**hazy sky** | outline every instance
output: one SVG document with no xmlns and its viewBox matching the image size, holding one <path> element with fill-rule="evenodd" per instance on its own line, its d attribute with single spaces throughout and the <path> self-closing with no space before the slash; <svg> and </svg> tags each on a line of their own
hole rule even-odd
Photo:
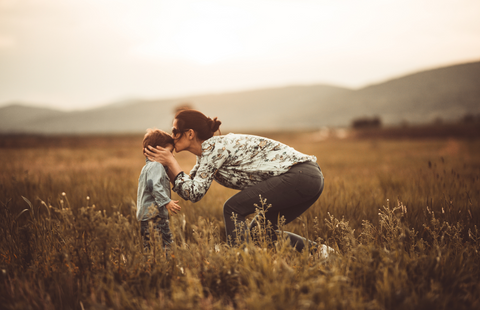
<svg viewBox="0 0 480 310">
<path fill-rule="evenodd" d="M 0 0 L 0 106 L 16 101 L 65 109 L 83 109 L 131 98 L 161 98 L 189 94 L 226 91 L 295 84 L 323 83 L 356 88 L 420 70 L 459 63 L 480 60 L 480 0 L 217 0 Z"/>
</svg>

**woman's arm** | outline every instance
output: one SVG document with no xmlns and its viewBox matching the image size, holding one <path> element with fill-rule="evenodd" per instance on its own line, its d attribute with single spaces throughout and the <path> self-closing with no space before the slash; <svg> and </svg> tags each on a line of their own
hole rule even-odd
<svg viewBox="0 0 480 310">
<path fill-rule="evenodd" d="M 150 161 L 155 161 L 160 163 L 163 165 L 168 167 L 168 171 L 167 173 L 169 177 L 170 181 L 173 185 L 176 177 L 182 170 L 180 166 L 171 152 L 159 146 L 158 145 L 156 149 L 151 146 L 148 146 L 148 148 L 145 148 L 144 151 Z"/>
<path fill-rule="evenodd" d="M 225 146 L 222 141 L 211 141 L 210 144 L 205 145 L 202 155 L 197 157 L 197 162 L 190 175 L 188 175 L 181 171 L 176 178 L 173 190 L 184 199 L 194 202 L 201 200 L 208 190 L 218 170 L 221 169 L 230 156 L 230 151 Z"/>
<path fill-rule="evenodd" d="M 229 156 L 230 151 L 225 148 L 223 144 L 217 141 L 212 143 L 206 147 L 201 156 L 197 156 L 197 162 L 189 175 L 183 172 L 171 153 L 160 148 L 157 150 L 150 148 L 144 152 L 150 160 L 158 161 L 168 167 L 170 180 L 173 185 L 173 190 L 183 199 L 195 202 L 199 201 L 207 192 L 214 178 L 216 172 L 223 164 Z"/>
</svg>

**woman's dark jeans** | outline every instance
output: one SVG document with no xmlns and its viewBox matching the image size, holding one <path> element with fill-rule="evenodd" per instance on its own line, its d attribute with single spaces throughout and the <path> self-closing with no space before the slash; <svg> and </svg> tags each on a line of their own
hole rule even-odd
<svg viewBox="0 0 480 310">
<path fill-rule="evenodd" d="M 265 214 L 265 219 L 271 222 L 274 230 L 278 229 L 277 221 L 283 216 L 285 220 L 285 225 L 289 223 L 306 211 L 320 196 L 324 187 L 324 178 L 320 168 L 317 163 L 311 162 L 305 162 L 293 166 L 285 173 L 281 175 L 273 177 L 254 186 L 243 190 L 239 192 L 227 200 L 224 205 L 224 218 L 227 237 L 227 241 L 235 243 L 237 239 L 244 240 L 243 235 L 237 236 L 237 232 L 235 222 L 239 225 L 245 225 L 246 216 L 255 212 L 256 208 L 255 204 L 261 207 L 260 196 L 266 200 L 266 204 L 271 206 Z M 284 232 L 289 238 L 292 245 L 300 252 L 305 247 L 306 239 L 290 232 Z M 250 232 L 257 225 L 259 214 L 248 226 Z M 277 238 L 275 232 L 269 235 L 273 242 Z"/>
</svg>

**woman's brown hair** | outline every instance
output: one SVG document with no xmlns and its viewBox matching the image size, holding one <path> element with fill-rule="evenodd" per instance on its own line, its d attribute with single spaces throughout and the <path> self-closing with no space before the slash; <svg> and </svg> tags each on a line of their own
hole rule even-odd
<svg viewBox="0 0 480 310">
<path fill-rule="evenodd" d="M 197 137 L 202 140 L 206 140 L 212 137 L 217 130 L 218 130 L 221 123 L 216 117 L 212 119 L 206 116 L 202 113 L 196 110 L 190 109 L 185 110 L 181 110 L 174 116 L 177 121 L 177 128 L 175 128 L 174 136 L 178 133 L 182 134 L 190 129 L 192 129 L 197 133 Z"/>
</svg>

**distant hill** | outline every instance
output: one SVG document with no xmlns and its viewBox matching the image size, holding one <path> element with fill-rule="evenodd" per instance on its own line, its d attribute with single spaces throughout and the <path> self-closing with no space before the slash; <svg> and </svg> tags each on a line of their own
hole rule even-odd
<svg viewBox="0 0 480 310">
<path fill-rule="evenodd" d="M 480 62 L 474 62 L 425 71 L 390 80 L 380 84 L 369 86 L 341 96 L 336 97 L 330 101 L 328 109 L 321 105 L 313 106 L 308 110 L 308 114 L 323 114 L 327 117 L 321 117 L 313 121 L 333 125 L 344 125 L 346 120 L 358 117 L 379 115 L 385 124 L 397 124 L 405 121 L 420 124 L 433 121 L 438 118 L 445 120 L 456 120 L 468 113 L 480 114 Z"/>
<path fill-rule="evenodd" d="M 295 114 L 305 106 L 351 91 L 343 88 L 321 85 L 312 86 L 296 86 L 248 91 L 232 93 L 193 96 L 173 99 L 147 100 L 131 100 L 130 103 L 112 104 L 99 108 L 83 111 L 66 112 L 59 117 L 43 117 L 25 122 L 11 125 L 7 128 L 1 128 L 2 132 L 25 132 L 53 134 L 60 133 L 71 133 L 75 134 L 92 133 L 121 133 L 144 132 L 146 128 L 156 127 L 167 131 L 171 128 L 175 107 L 186 103 L 210 116 L 217 116 L 223 123 L 221 129 L 225 132 L 233 130 L 253 131 L 262 130 L 295 129 L 293 125 L 289 124 L 289 120 L 295 118 Z M 3 110 L 10 107 L 0 108 L 0 122 L 3 121 Z"/>
<path fill-rule="evenodd" d="M 18 104 L 0 108 L 0 132 L 57 134 L 64 133 L 82 134 L 87 133 L 133 133 L 144 132 L 146 128 L 155 127 L 166 130 L 170 129 L 175 107 L 186 103 L 210 116 L 217 116 L 222 122 L 222 132 L 237 131 L 249 132 L 263 130 L 290 130 L 315 129 L 324 126 L 348 126 L 354 118 L 378 115 L 385 124 L 394 124 L 402 122 L 425 123 L 439 117 L 445 120 L 458 119 L 467 113 L 480 114 L 480 61 L 420 72 L 356 90 L 326 85 L 293 86 L 227 93 L 154 100 L 132 100 L 110 104 L 103 107 L 84 111 L 65 112 L 29 107 Z"/>
<path fill-rule="evenodd" d="M 0 132 L 16 131 L 15 128 L 18 128 L 19 130 L 30 123 L 39 121 L 42 122 L 51 118 L 56 118 L 62 116 L 65 112 L 58 111 L 53 109 L 33 107 L 20 103 L 15 103 L 5 107 L 0 108 Z"/>
<path fill-rule="evenodd" d="M 302 120 L 298 120 L 301 111 L 313 105 L 320 105 L 338 96 L 344 95 L 352 92 L 352 90 L 338 87 L 323 85 L 313 85 L 309 86 L 295 86 L 248 91 L 186 98 L 185 102 L 191 102 L 194 108 L 196 108 L 210 116 L 217 116 L 223 123 L 222 128 L 236 130 L 248 131 L 251 130 L 282 130 L 303 129 L 310 126 L 302 125 Z"/>
</svg>

